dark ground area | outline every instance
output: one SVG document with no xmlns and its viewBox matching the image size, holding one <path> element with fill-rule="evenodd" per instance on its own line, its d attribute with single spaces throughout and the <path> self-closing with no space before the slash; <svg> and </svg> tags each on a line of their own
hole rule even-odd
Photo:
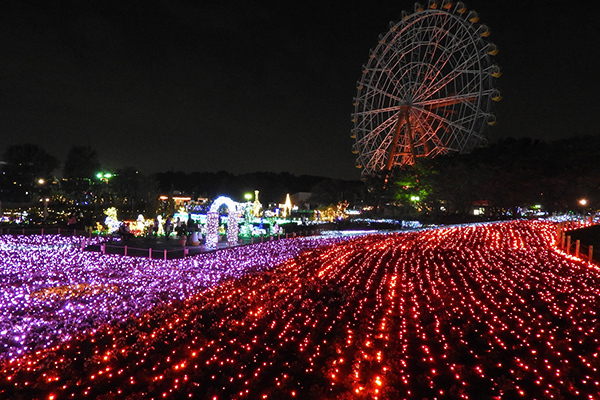
<svg viewBox="0 0 600 400">
<path fill-rule="evenodd" d="M 573 241 L 580 240 L 582 245 L 588 246 L 593 245 L 595 249 L 600 249 L 600 225 L 593 225 L 585 228 L 572 230 L 566 233 L 571 236 Z"/>
</svg>

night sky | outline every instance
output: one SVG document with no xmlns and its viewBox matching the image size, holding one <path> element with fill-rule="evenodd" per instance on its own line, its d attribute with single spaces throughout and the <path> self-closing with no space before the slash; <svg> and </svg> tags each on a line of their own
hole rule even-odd
<svg viewBox="0 0 600 400">
<path fill-rule="evenodd" d="M 236 174 L 260 171 L 285 172 L 358 180 L 350 139 L 352 104 L 361 70 L 380 33 L 387 32 L 389 21 L 398 19 L 402 10 L 412 10 L 414 1 L 186 1 L 182 0 L 110 1 L 42 1 L 6 0 L 0 6 L 0 154 L 11 144 L 36 142 L 63 162 L 71 145 L 86 145 L 96 149 L 105 168 L 133 166 L 147 173 L 171 170 L 191 172 L 224 170 Z M 489 139 L 524 136 L 549 140 L 577 135 L 600 134 L 597 127 L 600 66 L 600 31 L 591 2 L 539 1 L 479 1 L 465 1 L 493 31 L 489 39 L 501 49 L 495 59 L 504 72 L 498 83 L 504 98 L 497 106 L 498 125 L 487 131 Z"/>
</svg>

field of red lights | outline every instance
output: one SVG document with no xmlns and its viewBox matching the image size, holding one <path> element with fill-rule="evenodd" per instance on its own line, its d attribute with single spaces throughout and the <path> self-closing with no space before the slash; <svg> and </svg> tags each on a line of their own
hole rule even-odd
<svg viewBox="0 0 600 400">
<path fill-rule="evenodd" d="M 597 314 L 600 304 L 600 269 L 555 249 L 556 225 L 540 221 L 517 221 L 386 235 L 370 235 L 307 251 L 270 270 L 242 275 L 182 300 L 175 299 L 117 323 L 104 325 L 95 331 L 15 359 L 5 360 L 0 369 L 0 397 L 14 399 L 161 399 L 165 398 L 232 399 L 600 399 L 600 321 Z"/>
</svg>

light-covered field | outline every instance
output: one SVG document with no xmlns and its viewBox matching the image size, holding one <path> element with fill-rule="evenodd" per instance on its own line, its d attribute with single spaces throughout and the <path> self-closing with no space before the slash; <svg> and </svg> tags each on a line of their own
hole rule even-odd
<svg viewBox="0 0 600 400">
<path fill-rule="evenodd" d="M 139 306 L 127 306 L 140 315 L 126 320 L 111 313 L 110 306 L 136 301 L 124 296 L 113 302 L 93 304 L 106 310 L 98 315 L 117 320 L 83 336 L 3 364 L 0 374 L 0 396 L 15 399 L 49 398 L 142 399 L 460 399 L 598 399 L 600 391 L 600 319 L 600 273 L 597 268 L 558 251 L 553 245 L 557 227 L 551 222 L 518 221 L 387 235 L 372 235 L 346 240 L 281 258 L 281 264 L 271 269 L 263 265 L 277 262 L 272 257 L 292 249 L 293 241 L 272 252 L 271 247 L 240 249 L 248 252 L 236 263 L 220 261 L 203 273 L 179 272 L 175 264 L 152 262 L 143 268 L 131 265 L 129 259 L 99 257 L 90 265 L 108 265 L 91 271 L 105 280 L 87 282 L 121 285 L 134 297 L 138 292 L 125 276 L 150 275 L 169 281 L 167 303 L 161 303 L 159 289 Z M 60 283 L 32 285 L 28 297 L 43 302 L 31 294 L 77 281 L 64 278 Z M 124 278 L 107 281 L 106 270 Z M 104 287 L 108 299 L 120 292 Z M 150 276 L 137 285 L 152 285 Z M 236 278 L 224 281 L 220 273 Z M 73 260 L 84 256 L 74 250 Z"/>
</svg>

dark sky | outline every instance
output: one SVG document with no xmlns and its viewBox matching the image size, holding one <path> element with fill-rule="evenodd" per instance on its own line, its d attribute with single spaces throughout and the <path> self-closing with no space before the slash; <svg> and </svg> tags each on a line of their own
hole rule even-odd
<svg viewBox="0 0 600 400">
<path fill-rule="evenodd" d="M 71 145 L 88 145 L 97 150 L 105 167 L 134 166 L 145 172 L 180 170 L 189 172 L 225 170 L 236 174 L 259 171 L 286 172 L 358 180 L 360 172 L 355 168 L 350 139 L 352 102 L 362 67 L 379 34 L 387 31 L 389 21 L 397 20 L 402 10 L 412 10 L 414 1 L 191 1 L 178 0 L 112 1 L 44 1 L 6 0 L 0 6 L 0 155 L 8 145 L 34 141 L 63 161 Z M 497 83 L 505 98 L 497 106 L 499 124 L 487 132 L 490 139 L 525 136 L 549 140 L 581 134 L 597 134 L 600 61 L 599 25 L 590 2 L 540 1 L 465 1 L 493 31 L 489 39 L 501 49 L 496 58 L 504 73 Z"/>
</svg>

